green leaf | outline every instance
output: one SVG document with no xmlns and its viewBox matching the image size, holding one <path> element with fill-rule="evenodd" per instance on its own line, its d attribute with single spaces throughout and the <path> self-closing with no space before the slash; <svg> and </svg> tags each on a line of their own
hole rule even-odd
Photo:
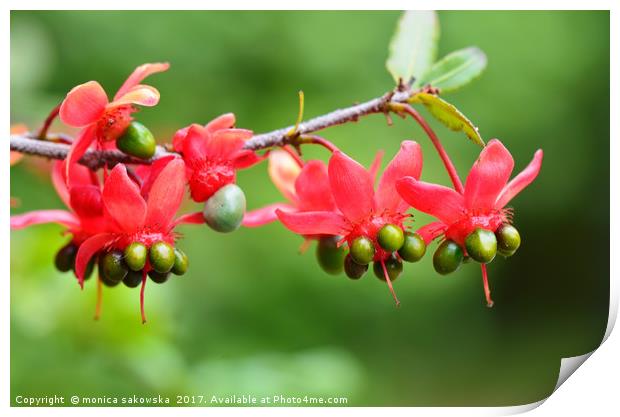
<svg viewBox="0 0 620 417">
<path fill-rule="evenodd" d="M 472 122 L 459 111 L 456 107 L 435 95 L 424 93 L 417 93 L 412 97 L 411 102 L 423 104 L 436 119 L 452 130 L 464 132 L 471 141 L 477 145 L 484 146 L 485 144 L 477 129 Z"/>
<path fill-rule="evenodd" d="M 450 53 L 434 64 L 420 79 L 416 84 L 420 86 L 430 85 L 440 89 L 441 93 L 453 91 L 467 84 L 479 76 L 486 69 L 487 59 L 483 51 L 475 47 L 470 47 Z"/>
<path fill-rule="evenodd" d="M 399 21 L 389 47 L 389 55 L 385 65 L 397 83 L 401 78 L 404 83 L 409 83 L 412 77 L 424 74 L 432 65 L 436 57 L 437 43 L 439 36 L 439 23 L 435 11 L 405 11 Z"/>
</svg>

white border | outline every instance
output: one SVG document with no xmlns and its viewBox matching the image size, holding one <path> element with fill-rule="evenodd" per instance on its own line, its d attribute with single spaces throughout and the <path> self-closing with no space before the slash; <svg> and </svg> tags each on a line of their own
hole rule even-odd
<svg viewBox="0 0 620 417">
<path fill-rule="evenodd" d="M 173 2 L 135 1 L 129 4 L 126 0 L 91 1 L 67 0 L 46 1 L 36 0 L 22 1 L 4 0 L 0 27 L 4 35 L 0 39 L 5 65 L 0 66 L 3 75 L 1 109 L 4 132 L 8 132 L 10 125 L 10 66 L 5 63 L 10 60 L 9 9 L 45 10 L 54 5 L 54 9 L 111 10 L 137 9 L 190 10 L 203 8 L 217 10 L 244 9 L 248 10 L 309 9 L 339 9 L 392 10 L 411 9 L 464 10 L 473 9 L 516 10 L 546 10 L 563 9 L 586 10 L 611 10 L 611 115 L 620 114 L 618 103 L 620 95 L 617 79 L 620 69 L 618 62 L 620 16 L 618 12 L 620 3 L 612 0 L 591 0 L 587 2 L 536 0 L 506 1 L 502 2 L 484 1 L 459 2 L 455 0 L 421 1 L 412 2 L 388 0 L 377 2 L 348 2 L 329 0 L 299 1 L 295 2 L 266 0 L 258 2 L 232 0 L 203 4 L 189 0 L 177 0 Z M 603 416 L 617 414 L 620 409 L 617 399 L 620 344 L 619 336 L 611 333 L 616 319 L 618 306 L 618 262 L 613 259 L 618 247 L 619 223 L 611 216 L 611 255 L 610 309 L 609 320 L 603 345 L 594 353 L 594 359 L 589 361 L 577 371 L 578 375 L 565 384 L 558 382 L 557 391 L 546 401 L 516 407 L 426 408 L 319 408 L 247 408 L 240 411 L 245 415 L 287 416 L 293 413 L 299 415 L 331 414 L 352 415 L 388 412 L 397 415 L 410 415 L 414 413 L 423 416 L 464 415 L 481 416 L 514 414 L 536 409 L 532 413 L 537 416 L 581 416 L 587 413 Z M 64 416 L 89 414 L 107 416 L 111 411 L 116 415 L 135 415 L 143 411 L 153 415 L 167 415 L 166 409 L 109 408 L 36 408 L 10 408 L 9 305 L 9 239 L 2 239 L 0 250 L 6 256 L 2 266 L 0 297 L 0 321 L 3 334 L 0 343 L 1 368 L 0 391 L 0 409 L 3 415 L 34 415 Z M 617 123 L 612 123 L 610 156 L 611 176 L 610 193 L 611 213 L 617 213 L 619 208 L 618 182 L 620 171 Z M 201 416 L 205 414 L 228 415 L 240 413 L 238 408 L 175 408 L 173 414 Z M 559 380 L 566 380 L 592 353 L 563 360 Z M 9 201 L 9 164 L 0 164 L 2 177 L 0 201 Z M 5 203 L 2 207 L 3 219 L 0 228 L 3 236 L 9 236 L 9 206 Z M 4 146 L 2 151 L 8 153 L 8 146 Z"/>
</svg>

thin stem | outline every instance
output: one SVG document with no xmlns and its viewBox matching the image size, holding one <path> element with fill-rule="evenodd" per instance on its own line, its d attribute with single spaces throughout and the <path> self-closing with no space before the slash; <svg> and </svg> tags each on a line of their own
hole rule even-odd
<svg viewBox="0 0 620 417">
<path fill-rule="evenodd" d="M 402 105 L 397 107 L 414 118 L 427 134 L 437 151 L 449 175 L 455 190 L 461 194 L 464 194 L 464 187 L 454 165 L 449 156 L 443 147 L 438 137 L 426 121 L 414 108 L 409 105 Z"/>
<path fill-rule="evenodd" d="M 356 121 L 367 115 L 387 112 L 389 103 L 406 103 L 409 98 L 419 91 L 416 90 L 407 91 L 391 92 L 363 103 L 333 111 L 329 113 L 298 124 L 295 131 L 296 135 L 289 134 L 295 125 L 286 127 L 254 136 L 245 143 L 244 149 L 251 150 L 257 150 L 283 146 L 294 142 L 298 135 L 306 135 L 329 127 Z M 175 153 L 167 151 L 163 146 L 158 146 L 154 157 L 148 160 L 143 160 L 129 156 L 117 150 L 108 150 L 102 151 L 88 150 L 79 162 L 92 169 L 98 169 L 106 165 L 112 168 L 116 163 L 135 164 L 150 164 L 160 158 Z M 26 134 L 22 135 L 10 135 L 11 150 L 27 154 L 57 159 L 65 159 L 70 148 L 67 144 L 36 140 L 35 136 Z"/>
<path fill-rule="evenodd" d="M 487 307 L 493 307 L 494 303 L 492 299 L 491 298 L 491 294 L 488 281 L 488 277 L 487 273 L 486 264 L 481 264 L 481 268 L 483 281 L 484 291 L 487 303 Z"/>
<path fill-rule="evenodd" d="M 400 307 L 400 302 L 397 297 L 393 288 L 393 286 L 386 268 L 384 260 L 380 260 L 386 282 L 388 285 L 390 291 L 396 303 L 396 307 Z"/>
<path fill-rule="evenodd" d="M 140 292 L 140 308 L 142 321 L 142 325 L 146 323 L 146 318 L 144 306 L 144 299 L 145 289 L 147 278 L 147 274 L 146 269 L 143 269 L 142 274 L 142 282 Z"/>
<path fill-rule="evenodd" d="M 37 134 L 38 139 L 43 139 L 43 140 L 47 138 L 47 133 L 52 123 L 58 115 L 60 110 L 61 104 L 58 104 L 56 107 L 55 106 L 45 120 L 44 123 Z"/>
<path fill-rule="evenodd" d="M 317 135 L 303 135 L 298 138 L 297 143 L 302 144 L 316 144 L 322 146 L 332 153 L 333 153 L 339 150 L 333 143 L 324 138 Z"/>
<path fill-rule="evenodd" d="M 97 277 L 97 287 L 96 304 L 95 311 L 94 320 L 98 321 L 100 319 L 102 303 L 102 281 L 100 277 Z"/>
</svg>

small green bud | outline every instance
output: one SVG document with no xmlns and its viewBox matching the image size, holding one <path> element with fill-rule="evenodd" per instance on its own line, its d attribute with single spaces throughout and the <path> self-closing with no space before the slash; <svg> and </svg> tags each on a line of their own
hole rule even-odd
<svg viewBox="0 0 620 417">
<path fill-rule="evenodd" d="M 173 266 L 171 272 L 177 275 L 181 275 L 185 274 L 189 266 L 189 261 L 188 257 L 184 252 L 180 250 L 175 248 L 174 250 L 175 258 Z"/>
<path fill-rule="evenodd" d="M 360 278 L 367 272 L 368 268 L 368 264 L 362 265 L 355 262 L 349 253 L 344 260 L 344 269 L 347 276 L 352 279 L 356 280 Z"/>
<path fill-rule="evenodd" d="M 100 271 L 101 275 L 111 282 L 120 282 L 126 275 L 128 270 L 123 261 L 123 252 L 117 249 L 113 249 L 102 256 L 100 262 Z"/>
<path fill-rule="evenodd" d="M 162 273 L 168 273 L 172 268 L 174 264 L 175 260 L 175 255 L 173 247 L 167 243 L 163 241 L 159 241 L 152 245 L 149 251 L 149 256 L 151 267 L 156 271 Z"/>
<path fill-rule="evenodd" d="M 390 281 L 394 281 L 399 277 L 403 270 L 403 264 L 398 258 L 392 255 L 384 261 L 388 276 Z M 373 270 L 377 278 L 381 280 L 385 281 L 385 276 L 381 262 L 375 261 L 373 264 Z"/>
<path fill-rule="evenodd" d="M 74 268 L 76 255 L 79 247 L 72 242 L 70 242 L 60 249 L 57 253 L 55 257 L 55 265 L 58 270 L 62 272 L 67 272 Z"/>
<path fill-rule="evenodd" d="M 148 276 L 150 277 L 153 282 L 160 284 L 164 283 L 169 279 L 170 275 L 170 273 L 161 273 L 154 270 L 152 270 L 148 272 Z"/>
<path fill-rule="evenodd" d="M 316 254 L 318 262 L 321 267 L 326 273 L 334 275 L 340 274 L 343 269 L 343 264 L 346 253 L 345 247 L 338 247 L 337 245 L 341 238 L 338 236 L 324 236 L 319 239 L 316 250 Z"/>
<path fill-rule="evenodd" d="M 494 233 L 486 229 L 476 228 L 473 232 L 468 235 L 465 240 L 465 245 L 468 255 L 474 260 L 480 263 L 489 263 L 495 258 L 497 251 L 497 240 Z"/>
<path fill-rule="evenodd" d="M 506 257 L 512 256 L 517 250 L 520 247 L 521 241 L 520 235 L 518 231 L 514 226 L 508 224 L 504 224 L 499 227 L 495 233 L 497 240 L 498 252 L 502 255 Z"/>
<path fill-rule="evenodd" d="M 156 142 L 154 137 L 150 130 L 140 123 L 133 121 L 129 125 L 123 134 L 117 139 L 116 144 L 118 148 L 125 153 L 142 159 L 150 159 L 155 154 L 156 148 Z"/>
<path fill-rule="evenodd" d="M 123 280 L 123 282 L 126 286 L 130 288 L 134 288 L 140 285 L 142 281 L 142 271 L 137 271 L 129 270 L 127 274 Z"/>
<path fill-rule="evenodd" d="M 433 264 L 436 271 L 440 274 L 444 275 L 456 271 L 461 265 L 464 256 L 461 247 L 453 241 L 449 240 L 446 240 L 440 244 L 435 252 L 433 258 Z"/>
<path fill-rule="evenodd" d="M 147 258 L 148 250 L 146 246 L 140 242 L 134 242 L 127 246 L 124 252 L 125 259 L 124 257 L 125 262 L 129 268 L 133 271 L 141 271 L 144 267 L 146 263 Z"/>
<path fill-rule="evenodd" d="M 426 250 L 426 244 L 423 238 L 417 233 L 406 233 L 403 246 L 398 250 L 398 253 L 403 260 L 409 262 L 417 262 L 422 259 L 425 254 Z"/>
<path fill-rule="evenodd" d="M 404 233 L 401 227 L 391 224 L 387 224 L 380 229 L 377 236 L 377 240 L 379 244 L 385 251 L 390 252 L 397 251 L 403 246 L 405 239 Z"/>
<path fill-rule="evenodd" d="M 237 230 L 241 224 L 243 219 L 246 207 L 246 199 L 242 189 L 235 184 L 228 184 L 217 191 L 207 200 L 204 207 L 203 214 L 205 221 L 213 230 L 224 233 L 228 233 Z"/>
<path fill-rule="evenodd" d="M 366 265 L 370 263 L 373 259 L 375 254 L 375 248 L 372 240 L 365 236 L 360 236 L 355 239 L 351 244 L 350 253 L 352 257 L 352 260 L 361 265 Z"/>
</svg>

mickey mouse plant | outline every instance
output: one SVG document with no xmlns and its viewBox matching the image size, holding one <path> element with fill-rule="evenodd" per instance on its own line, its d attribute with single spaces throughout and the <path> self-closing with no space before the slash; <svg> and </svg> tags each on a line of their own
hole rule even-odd
<svg viewBox="0 0 620 417">
<path fill-rule="evenodd" d="M 260 135 L 237 127 L 235 116 L 229 112 L 203 125 L 195 123 L 178 130 L 169 145 L 158 146 L 150 129 L 133 119 L 139 107 L 153 107 L 161 98 L 156 88 L 141 83 L 146 77 L 168 70 L 168 63 L 142 64 L 130 75 L 110 101 L 100 84 L 93 80 L 74 87 L 47 118 L 43 128 L 35 136 L 27 133 L 11 135 L 11 151 L 59 159 L 51 167 L 51 181 L 67 210 L 42 210 L 11 216 L 11 227 L 15 230 L 42 223 L 60 223 L 69 239 L 56 254 L 55 265 L 60 271 L 73 273 L 81 287 L 95 273 L 99 297 L 96 318 L 99 314 L 102 285 L 140 287 L 141 318 L 145 323 L 144 296 L 147 280 L 161 284 L 188 271 L 189 257 L 177 246 L 180 236 L 174 229 L 180 224 L 205 224 L 216 232 L 229 233 L 242 226 L 251 228 L 277 221 L 304 239 L 303 249 L 317 240 L 317 263 L 327 274 L 345 274 L 354 281 L 363 277 L 371 265 L 375 275 L 386 284 L 398 306 L 399 302 L 392 284 L 403 272 L 403 264 L 421 261 L 433 240 L 440 240 L 431 258 L 438 274 L 454 273 L 469 259 L 480 266 L 487 306 L 493 306 L 486 267 L 496 256 L 513 257 L 521 244 L 521 236 L 513 224 L 514 210 L 507 205 L 539 175 L 543 157 L 543 150 L 537 150 L 531 163 L 510 180 L 515 161 L 504 144 L 495 138 L 486 145 L 475 125 L 443 97 L 480 76 L 486 65 L 486 55 L 475 46 L 455 51 L 436 61 L 439 26 L 435 12 L 405 12 L 401 18 L 390 45 L 387 67 L 397 85 L 394 90 L 376 99 L 303 122 L 303 97 L 300 93 L 300 111 L 296 125 Z M 377 181 L 382 152 L 368 169 L 324 138 L 314 135 L 317 130 L 379 113 L 409 117 L 419 124 L 434 146 L 452 183 L 450 187 L 432 182 L 424 173 L 422 149 L 416 141 L 405 139 Z M 440 139 L 416 108 L 421 107 L 449 129 L 463 133 L 474 144 L 483 148 L 463 184 Z M 283 201 L 247 211 L 245 194 L 235 180 L 239 169 L 260 169 L 264 164 Z M 63 123 L 80 129 L 75 140 L 47 133 L 51 121 L 58 115 Z M 328 161 L 302 159 L 301 146 L 321 145 L 331 153 Z M 205 206 L 199 211 L 178 215 L 186 189 L 192 200 Z M 423 226 L 415 222 L 416 210 L 431 215 L 437 220 Z"/>
</svg>

